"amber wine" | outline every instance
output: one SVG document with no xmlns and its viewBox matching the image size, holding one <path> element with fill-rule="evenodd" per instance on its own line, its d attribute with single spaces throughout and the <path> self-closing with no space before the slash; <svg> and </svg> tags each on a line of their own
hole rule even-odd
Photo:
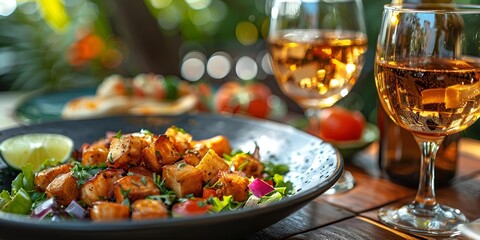
<svg viewBox="0 0 480 240">
<path fill-rule="evenodd" d="M 397 124 L 411 131 L 428 135 L 449 135 L 464 130 L 475 122 L 479 116 L 480 110 L 480 59 L 455 60 L 435 59 L 410 59 L 406 62 L 380 62 L 376 64 L 376 83 L 382 105 Z"/>
<path fill-rule="evenodd" d="M 275 36 L 269 39 L 271 57 L 275 77 L 282 91 L 304 108 L 321 108 L 330 106 L 346 95 L 347 95 L 356 82 L 364 63 L 364 55 L 367 49 L 367 40 L 366 35 L 362 33 L 327 30 L 291 30 L 280 32 Z"/>
</svg>

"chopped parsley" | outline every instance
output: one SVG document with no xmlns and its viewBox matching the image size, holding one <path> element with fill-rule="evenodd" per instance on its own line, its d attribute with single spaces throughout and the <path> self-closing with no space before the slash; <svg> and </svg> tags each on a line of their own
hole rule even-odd
<svg viewBox="0 0 480 240">
<path fill-rule="evenodd" d="M 120 130 L 112 137 L 117 138 L 121 138 L 122 136 L 122 131 Z"/>
</svg>

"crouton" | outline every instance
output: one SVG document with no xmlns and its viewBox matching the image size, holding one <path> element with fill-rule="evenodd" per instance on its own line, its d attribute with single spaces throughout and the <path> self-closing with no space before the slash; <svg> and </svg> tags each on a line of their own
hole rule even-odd
<svg viewBox="0 0 480 240">
<path fill-rule="evenodd" d="M 247 176 L 248 177 L 254 177 L 256 178 L 261 177 L 264 167 L 262 163 L 251 155 L 249 154 L 242 153 L 234 155 L 231 159 L 234 170 L 235 170 L 244 172 Z"/>
<path fill-rule="evenodd" d="M 113 185 L 115 181 L 121 178 L 124 172 L 120 169 L 109 169 L 99 172 L 91 178 L 86 181 L 80 188 L 80 198 L 83 202 L 89 206 L 92 206 L 94 202 L 113 198 Z"/>
<path fill-rule="evenodd" d="M 249 180 L 243 172 L 235 171 L 223 171 L 219 173 L 220 176 L 218 182 L 219 189 L 220 189 L 223 196 L 232 195 L 233 199 L 240 202 L 247 200 L 248 196 L 248 190 Z"/>
<path fill-rule="evenodd" d="M 129 176 L 125 176 L 121 178 L 114 182 L 114 188 L 113 186 L 114 196 L 117 203 L 122 203 L 126 197 L 132 202 L 138 199 L 142 199 L 148 196 L 152 195 L 156 195 L 160 194 L 160 190 L 156 185 L 151 177 L 142 176 L 138 175 L 133 175 Z"/>
<path fill-rule="evenodd" d="M 198 164 L 208 151 L 208 149 L 205 145 L 199 144 L 198 144 L 193 147 L 193 148 L 186 150 L 182 158 L 188 164 L 194 166 L 198 165 Z"/>
<path fill-rule="evenodd" d="M 228 165 L 213 149 L 209 149 L 208 151 L 198 164 L 195 167 L 202 172 L 202 179 L 204 182 L 208 182 L 212 184 L 216 182 L 218 179 L 218 173 L 221 171 L 226 170 L 228 169 Z"/>
<path fill-rule="evenodd" d="M 46 169 L 36 173 L 34 179 L 34 183 L 36 190 L 40 192 L 44 192 L 49 184 L 59 175 L 62 174 L 67 173 L 71 170 L 72 166 L 69 164 L 63 164 L 50 168 Z"/>
<path fill-rule="evenodd" d="M 46 188 L 45 192 L 48 198 L 54 197 L 57 202 L 62 205 L 65 206 L 69 205 L 72 200 L 76 200 L 79 195 L 79 190 L 77 180 L 73 175 L 73 171 L 69 171 L 71 172 L 61 174 L 56 177 Z"/>
<path fill-rule="evenodd" d="M 95 221 L 115 221 L 128 219 L 130 216 L 130 210 L 129 206 L 120 204 L 119 203 L 102 201 L 96 201 L 98 202 L 94 202 L 93 206 L 90 211 L 90 215 L 92 220 Z"/>
<path fill-rule="evenodd" d="M 192 139 L 192 135 L 186 132 L 181 128 L 175 126 L 171 126 L 165 131 L 165 135 L 167 135 L 174 146 L 180 154 L 183 154 L 189 147 L 190 142 Z"/>
<path fill-rule="evenodd" d="M 165 181 L 166 186 L 173 190 L 177 197 L 184 197 L 188 194 L 192 194 L 197 197 L 201 195 L 202 191 L 202 172 L 194 167 L 183 162 L 179 162 L 172 165 L 168 165 L 163 167 L 163 178 Z"/>
<path fill-rule="evenodd" d="M 151 199 L 139 199 L 134 202 L 131 206 L 132 210 L 131 216 L 132 220 L 152 219 L 157 218 L 164 218 L 168 217 L 168 211 L 164 203 L 160 201 Z"/>
<path fill-rule="evenodd" d="M 137 165 L 141 163 L 142 159 L 142 151 L 145 146 L 145 140 L 141 136 L 129 135 L 125 135 L 118 138 L 113 138 L 109 148 L 109 152 L 107 158 L 106 163 L 109 167 L 116 168 L 126 168 L 131 165 Z"/>
<path fill-rule="evenodd" d="M 83 166 L 94 166 L 105 163 L 108 155 L 109 149 L 103 145 L 96 144 L 98 145 L 92 145 L 86 148 L 82 151 L 82 159 L 81 161 Z"/>
<path fill-rule="evenodd" d="M 223 156 L 223 154 L 230 154 L 232 150 L 232 148 L 229 141 L 227 137 L 222 135 L 219 135 L 208 139 L 204 139 L 195 141 L 192 141 L 191 146 L 195 146 L 197 144 L 202 144 L 206 146 L 207 148 L 212 149 L 220 156 Z"/>
<path fill-rule="evenodd" d="M 153 171 L 143 166 L 132 166 L 127 169 L 127 174 L 130 175 L 137 175 L 149 177 L 153 177 Z"/>
<path fill-rule="evenodd" d="M 150 169 L 155 172 L 161 172 L 162 166 L 167 165 L 173 164 L 181 157 L 179 153 L 170 141 L 167 135 L 159 135 L 158 138 L 144 149 L 142 151 L 143 156 L 145 165 Z"/>
</svg>

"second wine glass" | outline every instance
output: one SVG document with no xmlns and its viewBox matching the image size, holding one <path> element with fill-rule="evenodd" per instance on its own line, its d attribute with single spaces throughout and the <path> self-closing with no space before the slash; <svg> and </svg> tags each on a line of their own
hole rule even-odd
<svg viewBox="0 0 480 240">
<path fill-rule="evenodd" d="M 283 93 L 300 105 L 303 109 L 309 121 L 308 131 L 314 135 L 319 135 L 321 110 L 332 106 L 348 94 L 356 83 L 363 66 L 367 49 L 367 37 L 365 27 L 362 0 L 327 1 L 319 0 L 273 0 L 270 16 L 270 27 L 268 40 L 269 48 L 272 59 L 272 65 L 275 78 Z M 346 171 L 339 180 L 326 194 L 342 192 L 351 189 L 354 183 L 354 179 L 350 173 Z"/>
<path fill-rule="evenodd" d="M 376 85 L 380 103 L 393 122 L 413 134 L 421 153 L 420 174 L 417 193 L 413 201 L 404 204 L 382 207 L 378 213 L 379 219 L 384 223 L 394 228 L 411 233 L 436 236 L 451 236 L 458 233 L 456 227 L 469 221 L 466 215 L 459 210 L 437 202 L 435 191 L 435 162 L 437 151 L 446 136 L 456 134 L 466 129 L 477 121 L 480 115 L 480 43 L 478 39 L 480 32 L 477 24 L 480 20 L 480 5 L 424 3 L 422 4 L 388 4 L 384 6 L 382 21 L 377 43 L 374 72 Z"/>
</svg>

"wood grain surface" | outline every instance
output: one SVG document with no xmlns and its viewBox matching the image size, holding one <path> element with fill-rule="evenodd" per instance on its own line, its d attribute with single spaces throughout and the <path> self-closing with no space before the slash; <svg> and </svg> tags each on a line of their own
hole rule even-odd
<svg viewBox="0 0 480 240">
<path fill-rule="evenodd" d="M 249 236 L 248 240 L 264 239 L 268 240 L 285 239 L 291 240 L 322 239 L 427 239 L 457 239 L 464 240 L 469 239 L 461 235 L 435 238 L 401 232 L 384 225 L 378 220 L 377 213 L 381 207 L 396 204 L 407 203 L 413 200 L 416 190 L 398 185 L 380 176 L 378 166 L 375 146 L 372 146 L 368 153 L 361 157 L 358 161 L 352 160 L 347 163 L 346 169 L 351 171 L 356 180 L 355 188 L 345 193 L 334 195 L 322 195 L 295 213 L 271 226 Z M 456 176 L 449 186 L 441 187 L 436 190 L 437 201 L 458 209 L 465 213 L 470 220 L 480 219 L 480 141 L 469 139 L 462 139 L 460 143 L 460 149 Z"/>
</svg>

